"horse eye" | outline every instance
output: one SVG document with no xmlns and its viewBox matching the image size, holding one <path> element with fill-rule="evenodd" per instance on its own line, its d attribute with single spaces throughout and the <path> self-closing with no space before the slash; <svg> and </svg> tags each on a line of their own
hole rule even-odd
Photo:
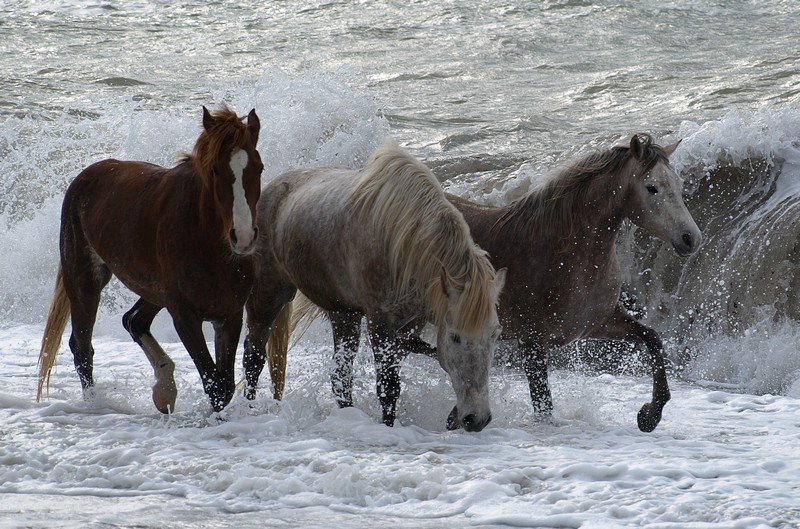
<svg viewBox="0 0 800 529">
<path fill-rule="evenodd" d="M 654 195 L 658 193 L 658 190 L 656 186 L 652 185 L 647 185 L 646 188 L 649 193 Z"/>
<path fill-rule="evenodd" d="M 451 333 L 450 338 L 452 342 L 456 344 L 460 344 L 461 342 L 461 338 L 459 334 L 455 333 Z"/>
</svg>

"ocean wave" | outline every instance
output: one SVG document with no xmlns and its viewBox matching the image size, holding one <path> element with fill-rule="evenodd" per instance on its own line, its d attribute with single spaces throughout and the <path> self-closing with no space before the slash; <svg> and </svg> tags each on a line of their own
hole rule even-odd
<svg viewBox="0 0 800 529">
<path fill-rule="evenodd" d="M 12 117 L 0 124 L 0 244 L 5 252 L 0 262 L 0 318 L 5 324 L 43 322 L 52 292 L 58 260 L 58 232 L 61 200 L 68 184 L 85 167 L 104 158 L 143 160 L 165 166 L 174 166 L 182 152 L 190 151 L 200 131 L 201 109 L 196 103 L 175 108 L 154 110 L 142 101 L 109 99 L 104 114 L 88 117 L 68 110 L 46 118 L 32 114 L 19 118 Z M 221 88 L 206 105 L 212 108 L 224 101 L 241 114 L 256 107 L 263 127 L 258 146 L 265 164 L 263 183 L 289 169 L 322 165 L 360 166 L 388 134 L 388 124 L 371 95 L 349 87 L 341 78 L 331 74 L 290 75 L 278 69 L 267 69 L 257 81 Z M 136 298 L 115 280 L 105 289 L 97 328 L 99 333 L 123 334 L 118 318 Z M 176 340 L 170 325 L 165 324 L 167 335 Z"/>
</svg>

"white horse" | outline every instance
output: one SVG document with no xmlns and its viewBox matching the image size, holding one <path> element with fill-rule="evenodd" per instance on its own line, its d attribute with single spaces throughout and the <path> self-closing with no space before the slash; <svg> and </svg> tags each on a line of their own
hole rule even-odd
<svg viewBox="0 0 800 529">
<path fill-rule="evenodd" d="M 257 280 L 247 306 L 249 331 L 245 343 L 246 398 L 254 398 L 258 378 L 268 356 L 277 399 L 282 394 L 293 297 L 298 290 L 327 313 L 333 329 L 335 367 L 332 376 L 333 393 L 340 407 L 352 406 L 352 364 L 358 347 L 361 318 L 366 315 L 377 372 L 377 392 L 381 403 L 384 423 L 393 426 L 400 389 L 399 371 L 401 358 L 422 344 L 407 332 L 415 325 L 428 320 L 438 328 L 437 348 L 439 362 L 451 379 L 457 402 L 448 422 L 450 428 L 462 425 L 467 431 L 480 431 L 491 419 L 488 394 L 489 369 L 500 330 L 496 306 L 506 272 L 495 272 L 485 252 L 475 245 L 462 215 L 447 200 L 441 187 L 427 167 L 388 141 L 360 172 L 341 168 L 322 168 L 289 172 L 276 178 L 263 189 L 258 207 Z M 267 355 L 264 350 L 271 333 L 270 344 L 277 347 Z"/>
</svg>

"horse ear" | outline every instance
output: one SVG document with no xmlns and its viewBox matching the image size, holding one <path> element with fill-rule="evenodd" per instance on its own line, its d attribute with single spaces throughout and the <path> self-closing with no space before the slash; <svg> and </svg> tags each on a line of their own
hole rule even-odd
<svg viewBox="0 0 800 529">
<path fill-rule="evenodd" d="M 252 108 L 247 117 L 247 124 L 250 134 L 253 139 L 253 144 L 256 145 L 257 144 L 260 130 L 260 121 L 258 117 L 254 108 Z"/>
<path fill-rule="evenodd" d="M 663 147 L 663 149 L 665 153 L 668 157 L 672 155 L 682 141 L 682 139 L 679 139 L 678 141 L 673 144 Z"/>
<path fill-rule="evenodd" d="M 639 159 L 643 156 L 643 147 L 639 138 L 639 134 L 634 134 L 631 139 L 630 144 L 630 151 L 634 158 Z"/>
<path fill-rule="evenodd" d="M 213 117 L 205 106 L 203 106 L 203 121 L 202 119 L 204 129 L 209 130 L 213 125 L 215 121 Z"/>
<path fill-rule="evenodd" d="M 492 297 L 495 299 L 499 299 L 500 294 L 505 284 L 507 272 L 507 268 L 505 267 L 496 271 L 496 276 L 492 283 Z"/>
</svg>

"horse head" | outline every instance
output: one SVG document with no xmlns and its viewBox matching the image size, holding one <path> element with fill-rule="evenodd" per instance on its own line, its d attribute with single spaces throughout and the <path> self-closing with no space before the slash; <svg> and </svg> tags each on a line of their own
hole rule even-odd
<svg viewBox="0 0 800 529">
<path fill-rule="evenodd" d="M 440 325 L 437 338 L 437 353 L 440 364 L 450 377 L 456 396 L 457 403 L 450 415 L 447 422 L 448 429 L 455 429 L 462 425 L 466 431 L 480 431 L 492 420 L 488 395 L 489 371 L 501 329 L 497 313 L 498 298 L 505 282 L 506 269 L 501 269 L 488 284 L 488 311 L 475 310 L 477 307 L 469 307 L 471 294 L 470 290 L 475 286 L 468 281 L 462 290 L 455 289 L 446 279 L 442 277 L 442 286 L 447 298 L 448 307 L 444 322 Z M 475 312 L 487 312 L 486 316 L 473 330 L 472 325 L 467 325 L 463 316 L 465 310 Z"/>
<path fill-rule="evenodd" d="M 685 205 L 682 196 L 682 180 L 670 166 L 668 159 L 680 142 L 663 148 L 652 143 L 651 136 L 637 134 L 631 138 L 629 151 L 632 165 L 631 178 L 626 198 L 627 216 L 633 223 L 666 242 L 670 242 L 678 254 L 683 257 L 690 255 L 698 249 L 702 238 L 701 232 Z"/>
<path fill-rule="evenodd" d="M 256 147 L 260 130 L 260 121 L 254 109 L 244 118 L 225 108 L 212 114 L 203 106 L 203 132 L 195 149 L 207 191 L 211 192 L 217 215 L 222 225 L 222 236 L 227 239 L 233 252 L 238 255 L 247 255 L 252 252 L 257 238 L 256 207 L 260 194 L 261 184 L 260 179 L 264 167 Z"/>
</svg>

